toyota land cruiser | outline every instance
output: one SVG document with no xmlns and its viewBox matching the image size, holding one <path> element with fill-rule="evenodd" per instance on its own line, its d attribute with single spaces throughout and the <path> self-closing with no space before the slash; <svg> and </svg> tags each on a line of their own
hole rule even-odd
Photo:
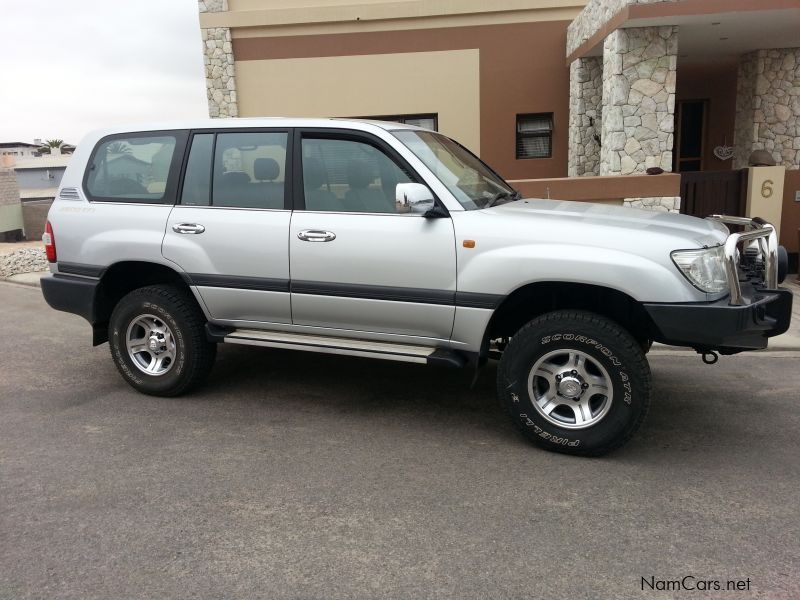
<svg viewBox="0 0 800 600">
<path fill-rule="evenodd" d="M 761 220 L 716 216 L 708 219 L 594 204 L 523 198 L 494 171 L 457 142 L 435 132 L 399 124 L 333 119 L 251 119 L 206 121 L 91 133 L 76 149 L 50 213 L 44 239 L 52 274 L 41 282 L 44 297 L 53 308 L 81 315 L 92 325 L 94 345 L 109 342 L 112 357 L 123 378 L 139 392 L 169 397 L 189 391 L 209 375 L 218 343 L 243 344 L 477 369 L 491 357 L 498 357 L 497 393 L 514 423 L 530 440 L 550 450 L 597 456 L 624 444 L 640 426 L 650 403 L 651 376 L 645 355 L 653 341 L 695 349 L 706 357 L 765 348 L 769 338 L 788 330 L 792 293 L 778 287 L 785 274 L 785 251 L 778 246 L 774 227 Z M 725 224 L 742 229 L 732 234 Z"/>
</svg>

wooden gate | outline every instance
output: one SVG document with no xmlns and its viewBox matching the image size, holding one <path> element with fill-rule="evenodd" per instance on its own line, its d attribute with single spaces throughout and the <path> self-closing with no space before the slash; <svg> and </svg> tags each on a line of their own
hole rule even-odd
<svg viewBox="0 0 800 600">
<path fill-rule="evenodd" d="M 744 216 L 746 204 L 747 170 L 685 172 L 681 174 L 681 213 L 701 217 L 705 217 L 714 214 L 724 214 L 734 216 Z"/>
</svg>

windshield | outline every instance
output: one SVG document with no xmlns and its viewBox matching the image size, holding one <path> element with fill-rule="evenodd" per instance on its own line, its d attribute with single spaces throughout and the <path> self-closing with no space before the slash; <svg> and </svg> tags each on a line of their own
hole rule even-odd
<svg viewBox="0 0 800 600">
<path fill-rule="evenodd" d="M 479 159 L 464 147 L 443 135 L 431 132 L 410 130 L 400 130 L 391 132 L 420 159 L 449 190 L 467 211 L 491 206 L 501 201 L 507 201 L 519 199 L 518 193 Z"/>
</svg>

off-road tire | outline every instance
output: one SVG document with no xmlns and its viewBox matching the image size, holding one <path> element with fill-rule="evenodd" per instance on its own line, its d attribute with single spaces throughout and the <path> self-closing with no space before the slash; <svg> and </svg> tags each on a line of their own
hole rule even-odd
<svg viewBox="0 0 800 600">
<path fill-rule="evenodd" d="M 503 353 L 498 370 L 497 393 L 513 423 L 529 440 L 548 450 L 582 456 L 600 456 L 620 447 L 630 440 L 642 423 L 649 407 L 651 384 L 650 370 L 640 343 L 617 323 L 593 313 L 573 309 L 548 313 L 529 322 L 514 335 Z M 613 397 L 607 412 L 598 422 L 583 429 L 561 428 L 545 418 L 534 405 L 529 388 L 529 376 L 535 364 L 549 353 L 560 349 L 577 351 L 587 356 L 607 372 L 613 391 Z"/>
<path fill-rule="evenodd" d="M 155 285 L 137 289 L 124 296 L 116 305 L 111 315 L 109 327 L 109 343 L 112 357 L 123 378 L 137 391 L 149 395 L 169 397 L 186 393 L 203 381 L 212 369 L 216 354 L 216 344 L 209 342 L 205 334 L 205 317 L 194 299 L 185 291 L 170 285 Z M 156 376 L 143 373 L 133 362 L 127 349 L 126 337 L 129 324 L 145 313 L 155 315 L 169 326 L 175 342 L 175 359 L 171 369 L 162 375 Z"/>
</svg>

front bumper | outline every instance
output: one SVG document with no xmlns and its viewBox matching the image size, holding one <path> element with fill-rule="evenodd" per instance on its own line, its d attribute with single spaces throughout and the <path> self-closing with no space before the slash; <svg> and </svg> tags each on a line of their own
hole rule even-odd
<svg viewBox="0 0 800 600">
<path fill-rule="evenodd" d="M 742 292 L 743 305 L 732 305 L 729 298 L 709 303 L 660 304 L 652 303 L 643 304 L 655 327 L 654 341 L 670 345 L 691 347 L 701 351 L 717 351 L 723 354 L 730 354 L 746 350 L 762 349 L 767 347 L 768 339 L 786 332 L 790 326 L 793 296 L 791 291 L 783 288 L 772 290 L 758 289 L 743 285 Z"/>
</svg>

